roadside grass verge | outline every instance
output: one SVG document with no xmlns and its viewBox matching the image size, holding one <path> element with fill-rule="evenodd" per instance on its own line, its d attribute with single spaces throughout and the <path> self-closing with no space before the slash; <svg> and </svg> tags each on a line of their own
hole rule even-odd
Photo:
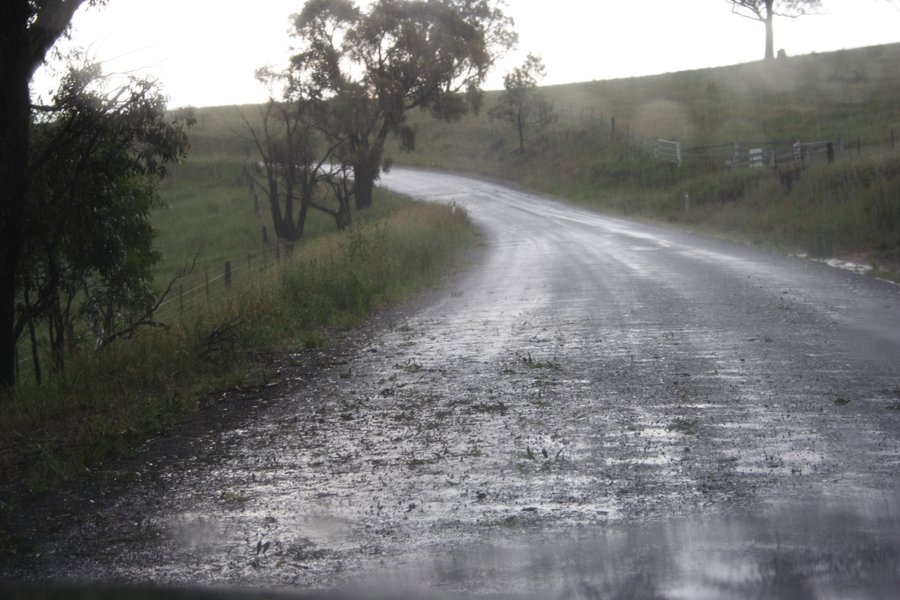
<svg viewBox="0 0 900 600">
<path fill-rule="evenodd" d="M 879 261 L 895 265 L 900 254 L 900 153 L 886 154 L 845 160 L 830 164 L 815 165 L 802 172 L 798 180 L 789 186 L 780 180 L 777 172 L 770 169 L 747 169 L 695 178 L 680 182 L 660 205 L 656 215 L 670 221 L 703 228 L 744 242 L 789 252 L 802 252 L 816 257 L 859 256 L 879 267 Z M 689 196 L 689 206 L 685 207 L 684 194 Z"/>
<path fill-rule="evenodd" d="M 15 496 L 5 492 L 13 489 L 26 494 L 55 488 L 62 481 L 78 478 L 111 457 L 130 454 L 145 439 L 191 413 L 220 392 L 236 385 L 260 385 L 268 378 L 259 353 L 327 342 L 329 328 L 353 326 L 377 309 L 434 282 L 475 238 L 465 212 L 441 206 L 404 202 L 389 215 L 358 225 L 348 232 L 320 236 L 295 249 L 294 256 L 267 271 L 225 301 L 161 327 L 146 330 L 99 353 L 87 352 L 70 357 L 68 375 L 42 386 L 23 384 L 11 395 L 1 398 L 0 437 L 0 510 L 12 510 Z"/>
</svg>

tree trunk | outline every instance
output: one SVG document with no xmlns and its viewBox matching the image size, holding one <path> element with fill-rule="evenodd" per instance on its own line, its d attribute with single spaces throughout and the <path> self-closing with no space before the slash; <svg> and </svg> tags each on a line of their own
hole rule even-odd
<svg viewBox="0 0 900 600">
<path fill-rule="evenodd" d="M 63 377 L 65 370 L 65 330 L 61 318 L 58 314 L 56 317 L 51 316 L 49 323 L 50 340 L 51 362 L 52 369 L 51 376 L 55 375 L 58 377 Z"/>
<path fill-rule="evenodd" d="M 22 252 L 24 223 L 24 206 L 28 184 L 27 176 L 28 134 L 30 113 L 29 83 L 31 74 L 22 49 L 28 48 L 27 23 L 27 3 L 23 0 L 4 0 L 0 9 L 0 100 L 0 326 L 0 389 L 11 387 L 15 383 L 16 337 L 15 309 L 17 277 Z"/>
<path fill-rule="evenodd" d="M 42 375 L 37 336 L 33 318 L 28 323 L 28 327 L 31 346 L 31 350 L 34 373 L 34 380 L 38 385 L 42 385 Z"/>
<path fill-rule="evenodd" d="M 356 209 L 364 209 L 370 207 L 373 203 L 373 193 L 375 180 L 379 177 L 384 145 L 390 131 L 386 123 L 384 123 L 371 142 L 366 138 L 359 139 L 356 143 L 351 146 L 355 157 L 353 164 L 356 205 Z"/>
<path fill-rule="evenodd" d="M 0 282 L 0 289 L 2 289 L 2 297 L 0 297 L 0 389 L 10 388 L 15 382 L 16 358 L 16 338 L 14 329 L 15 321 L 15 264 L 18 260 L 4 255 L 1 267 L 2 271 Z M 4 248 L 5 253 L 8 248 Z"/>
<path fill-rule="evenodd" d="M 46 54 L 68 25 L 74 13 L 85 0 L 33 3 L 28 0 L 1 0 L 0 5 L 0 241 L 0 343 L 0 390 L 15 384 L 16 364 L 16 341 L 21 327 L 17 327 L 15 305 L 17 293 L 16 287 L 25 237 L 25 206 L 28 190 L 28 157 L 30 114 L 29 85 L 34 72 L 43 61 Z"/>
<path fill-rule="evenodd" d="M 290 229 L 287 223 L 287 219 L 293 219 L 292 215 L 285 217 L 281 210 L 280 204 L 281 200 L 278 180 L 275 176 L 270 174 L 269 177 L 269 203 L 276 235 L 277 238 L 291 242 Z M 271 168 L 267 166 L 267 169 Z"/>
<path fill-rule="evenodd" d="M 296 226 L 294 230 L 294 237 L 291 241 L 293 242 L 298 241 L 303 238 L 306 223 L 308 216 L 309 204 L 304 200 L 301 205 Z"/>
<path fill-rule="evenodd" d="M 377 175 L 377 168 L 372 168 L 371 164 L 367 161 L 363 161 L 353 165 L 354 171 L 356 206 L 357 210 L 368 208 L 372 205 L 373 199 L 374 182 Z"/>
<path fill-rule="evenodd" d="M 765 60 L 770 61 L 774 60 L 774 29 L 773 25 L 774 21 L 774 17 L 773 6 L 774 0 L 765 0 L 766 12 L 765 22 L 766 32 Z"/>
<path fill-rule="evenodd" d="M 337 221 L 339 221 L 337 225 L 339 230 L 343 230 L 352 226 L 352 214 L 349 202 L 349 198 L 347 195 L 339 197 L 339 207 Z"/>
</svg>

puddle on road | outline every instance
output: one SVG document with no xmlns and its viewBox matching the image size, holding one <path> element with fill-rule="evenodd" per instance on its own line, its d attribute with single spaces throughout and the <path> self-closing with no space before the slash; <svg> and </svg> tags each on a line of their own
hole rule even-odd
<svg viewBox="0 0 900 600">
<path fill-rule="evenodd" d="M 796 394 L 769 389 L 765 344 L 734 341 L 725 333 L 688 327 L 676 332 L 650 326 L 631 330 L 601 329 L 603 314 L 560 339 L 553 317 L 527 312 L 467 322 L 426 315 L 381 336 L 375 352 L 364 349 L 248 426 L 212 437 L 213 454 L 163 478 L 173 492 L 153 510 L 153 535 L 128 530 L 112 540 L 85 538 L 86 556 L 73 555 L 64 572 L 115 580 L 318 587 L 370 581 L 475 594 L 496 592 L 568 598 L 623 596 L 677 598 L 757 595 L 779 597 L 772 590 L 840 589 L 847 581 L 866 591 L 870 574 L 896 582 L 900 576 L 884 563 L 898 552 L 896 509 L 853 517 L 821 507 L 748 517 L 737 515 L 686 520 L 683 515 L 762 505 L 772 491 L 817 490 L 826 477 L 842 477 L 823 435 L 812 435 L 821 412 L 806 410 L 813 386 L 800 380 Z M 503 331 L 482 357 L 465 340 L 476 340 L 489 325 Z M 857 481 L 843 481 L 842 494 Z"/>
<path fill-rule="evenodd" d="M 500 594 L 504 597 L 577 599 L 614 598 L 720 599 L 725 598 L 893 598 L 900 573 L 900 524 L 897 497 L 861 496 L 851 510 L 828 506 L 827 501 L 791 506 L 773 506 L 757 514 L 711 516 L 707 518 L 660 521 L 641 526 L 585 528 L 574 531 L 554 530 L 500 533 L 494 539 L 459 547 L 432 548 L 425 557 L 403 557 L 395 568 L 371 575 L 378 584 L 395 589 L 435 589 L 467 594 Z"/>
</svg>

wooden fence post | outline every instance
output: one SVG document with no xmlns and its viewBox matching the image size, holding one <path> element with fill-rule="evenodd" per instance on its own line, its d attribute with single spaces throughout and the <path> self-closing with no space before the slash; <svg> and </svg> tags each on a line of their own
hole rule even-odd
<svg viewBox="0 0 900 600">
<path fill-rule="evenodd" d="M 611 117 L 611 135 L 615 136 L 616 130 L 616 117 Z"/>
<path fill-rule="evenodd" d="M 226 290 L 230 291 L 232 283 L 232 277 L 231 262 L 226 260 L 225 266 L 224 277 Z"/>
<path fill-rule="evenodd" d="M 184 286 L 183 284 L 179 284 L 179 309 L 182 313 L 184 309 Z"/>
<path fill-rule="evenodd" d="M 205 270 L 205 291 L 207 303 L 209 303 L 210 299 L 209 276 L 209 270 L 207 267 Z"/>
</svg>

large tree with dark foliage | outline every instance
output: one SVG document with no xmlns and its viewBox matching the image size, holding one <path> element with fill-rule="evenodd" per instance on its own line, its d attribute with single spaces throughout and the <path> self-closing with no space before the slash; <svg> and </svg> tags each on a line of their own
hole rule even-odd
<svg viewBox="0 0 900 600">
<path fill-rule="evenodd" d="M 498 53 L 510 47 L 517 39 L 511 28 L 512 22 L 503 12 L 499 3 L 488 0 L 378 0 L 364 13 L 350 0 L 308 0 L 299 14 L 293 16 L 294 32 L 300 45 L 291 62 L 289 89 L 299 87 L 305 90 L 304 96 L 328 100 L 331 127 L 327 135 L 341 138 L 341 156 L 352 166 L 357 209 L 371 205 L 373 187 L 383 165 L 385 140 L 391 135 L 399 135 L 406 149 L 414 145 L 413 130 L 406 125 L 407 112 L 413 109 L 427 110 L 440 119 L 454 120 L 479 103 L 481 86 Z"/>
<path fill-rule="evenodd" d="M 315 90 L 290 79 L 290 75 L 265 68 L 257 71 L 257 78 L 270 87 L 270 99 L 262 113 L 260 126 L 254 127 L 245 117 L 245 123 L 250 134 L 250 139 L 258 151 L 260 161 L 245 171 L 255 193 L 259 187 L 265 194 L 277 238 L 290 244 L 303 238 L 310 208 L 327 213 L 334 219 L 339 230 L 351 225 L 348 191 L 350 187 L 345 161 L 340 151 L 345 142 L 337 132 L 340 128 L 333 123 L 335 111 Z M 278 87 L 285 88 L 282 100 L 275 100 L 273 90 Z M 327 190 L 331 192 L 337 203 L 329 203 Z M 259 183 L 252 173 L 261 173 L 263 181 Z"/>
<path fill-rule="evenodd" d="M 25 236 L 24 222 L 28 187 L 28 151 L 31 114 L 29 85 L 33 75 L 57 39 L 65 33 L 76 10 L 84 3 L 99 4 L 103 0 L 3 0 L 0 4 L 0 389 L 11 386 L 15 377 L 15 349 L 17 338 L 15 330 L 16 301 L 19 291 L 17 281 L 22 259 Z"/>
<path fill-rule="evenodd" d="M 29 83 L 59 37 L 66 35 L 73 15 L 80 6 L 105 4 L 105 0 L 3 0 L 0 4 L 0 390 L 14 385 L 16 374 L 16 343 L 27 328 L 34 339 L 35 322 L 48 326 L 55 363 L 62 368 L 62 347 L 72 340 L 72 320 L 82 316 L 96 335 L 95 342 L 102 346 L 141 321 L 150 306 L 149 269 L 155 259 L 148 213 L 156 201 L 155 181 L 166 173 L 164 164 L 183 155 L 187 146 L 184 120 L 171 120 L 166 114 L 164 100 L 152 82 L 133 80 L 114 91 L 104 91 L 98 67 L 91 65 L 71 69 L 48 105 L 32 106 Z"/>
<path fill-rule="evenodd" d="M 736 14 L 762 22 L 766 27 L 765 60 L 774 60 L 774 20 L 775 16 L 794 18 L 807 14 L 821 7 L 821 0 L 727 0 L 732 6 L 732 11 Z"/>
<path fill-rule="evenodd" d="M 25 201 L 23 249 L 17 281 L 19 292 L 14 332 L 17 337 L 27 327 L 32 334 L 37 322 L 47 331 L 54 371 L 63 372 L 65 351 L 79 342 L 75 332 L 91 333 L 93 346 L 101 348 L 120 336 L 149 321 L 157 301 L 151 288 L 152 268 L 158 258 L 149 221 L 150 211 L 159 204 L 157 181 L 166 175 L 166 163 L 182 158 L 187 151 L 187 127 L 192 120 L 190 114 L 168 115 L 165 101 L 154 82 L 135 78 L 109 88 L 98 64 L 71 65 L 50 103 L 33 107 L 29 149 L 29 185 Z"/>
</svg>

